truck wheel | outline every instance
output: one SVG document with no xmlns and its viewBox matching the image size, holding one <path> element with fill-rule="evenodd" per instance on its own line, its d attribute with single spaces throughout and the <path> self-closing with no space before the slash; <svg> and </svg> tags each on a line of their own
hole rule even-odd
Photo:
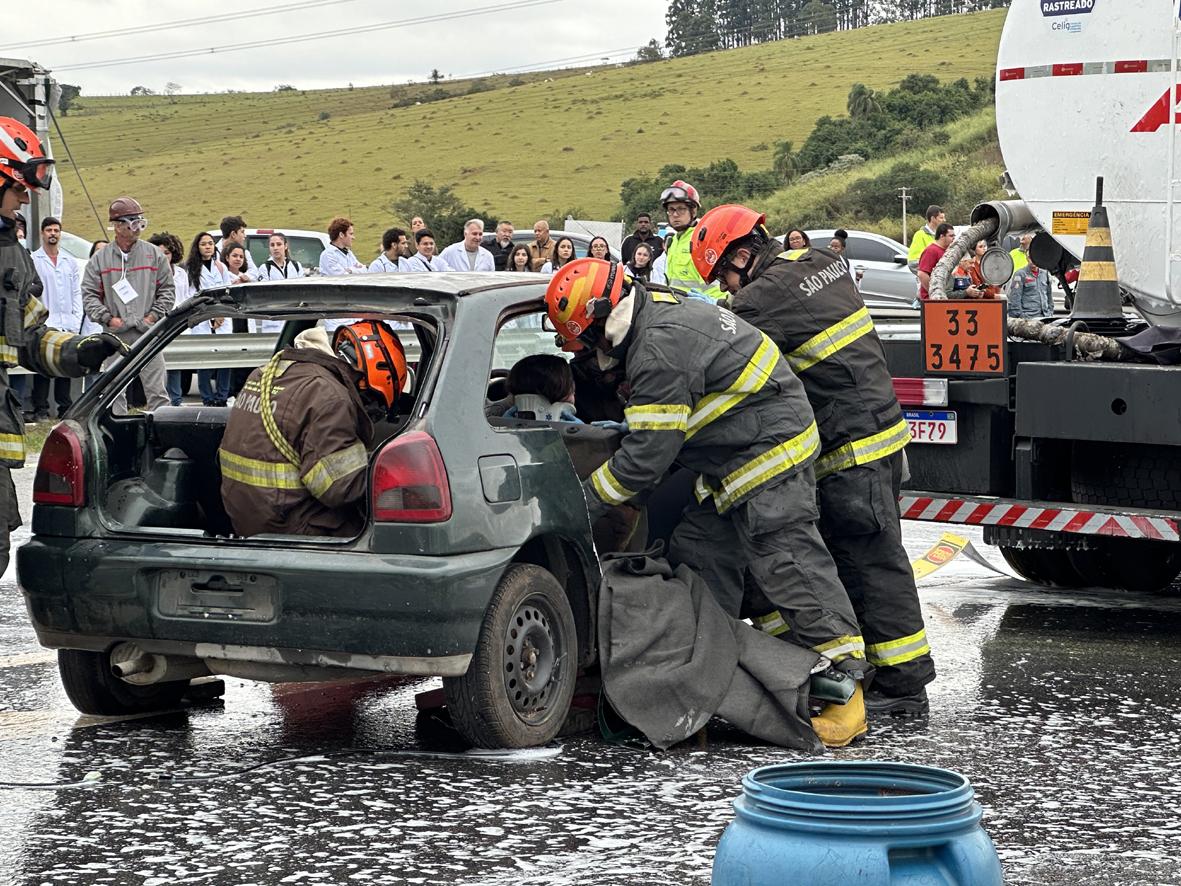
<svg viewBox="0 0 1181 886">
<path fill-rule="evenodd" d="M 189 685 L 187 681 L 165 682 L 142 686 L 132 685 L 112 675 L 110 653 L 63 649 L 58 651 L 58 667 L 63 686 L 72 704 L 82 713 L 97 715 L 117 715 L 143 713 L 166 710 L 177 707 Z"/>
<path fill-rule="evenodd" d="M 1021 576 L 1032 582 L 1048 586 L 1068 588 L 1078 587 L 1084 585 L 1084 579 L 1073 566 L 1066 551 L 1050 549 L 1022 548 L 1001 546 L 1000 551 L 1006 562 Z"/>
<path fill-rule="evenodd" d="M 1122 444 L 1077 442 L 1072 445 L 1071 468 L 1072 499 L 1077 503 L 1175 510 L 1181 510 L 1181 448 L 1155 445 L 1130 446 Z"/>
<path fill-rule="evenodd" d="M 1089 584 L 1138 592 L 1159 592 L 1169 587 L 1181 572 L 1181 544 L 1112 538 L 1096 539 L 1096 549 L 1070 552 L 1071 563 Z"/>
<path fill-rule="evenodd" d="M 474 746 L 488 748 L 516 748 L 542 745 L 554 738 L 567 716 L 574 692 L 578 657 L 576 628 L 567 595 L 552 574 L 537 565 L 512 564 L 502 576 L 486 613 L 473 659 L 465 676 L 443 680 L 453 725 Z"/>
</svg>

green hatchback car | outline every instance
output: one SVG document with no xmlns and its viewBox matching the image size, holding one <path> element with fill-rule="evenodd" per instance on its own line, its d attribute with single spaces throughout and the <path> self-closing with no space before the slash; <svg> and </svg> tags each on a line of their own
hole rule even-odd
<svg viewBox="0 0 1181 886">
<path fill-rule="evenodd" d="M 31 540 L 17 551 L 18 577 L 40 642 L 58 651 L 61 678 L 71 700 L 83 713 L 110 714 L 165 709 L 178 703 L 194 678 L 219 674 L 271 682 L 334 680 L 377 674 L 442 676 L 453 723 L 471 743 L 485 747 L 531 747 L 553 739 L 568 712 L 578 669 L 596 661 L 595 619 L 600 571 L 580 482 L 618 447 L 619 434 L 595 426 L 502 418 L 506 371 L 523 355 L 560 352 L 543 326 L 545 278 L 529 274 L 405 274 L 267 282 L 207 291 L 175 310 L 83 395 L 46 441 L 36 471 Z M 352 540 L 283 535 L 237 537 L 221 504 L 218 449 L 230 408 L 171 406 L 148 413 L 115 414 L 111 405 L 146 362 L 194 324 L 214 316 L 285 320 L 280 346 L 320 319 L 349 316 L 388 320 L 404 343 L 412 370 L 393 422 L 379 424 L 370 460 L 367 526 Z"/>
</svg>

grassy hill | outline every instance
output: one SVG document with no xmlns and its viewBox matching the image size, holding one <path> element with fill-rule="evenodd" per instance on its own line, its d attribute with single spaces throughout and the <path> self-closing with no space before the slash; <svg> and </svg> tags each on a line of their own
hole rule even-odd
<svg viewBox="0 0 1181 886">
<path fill-rule="evenodd" d="M 101 209 L 111 197 L 128 192 L 144 202 L 154 231 L 166 227 L 183 236 L 214 225 L 224 214 L 243 213 L 252 225 L 322 229 L 334 214 L 348 214 L 357 225 L 362 254 L 393 220 L 387 206 L 416 178 L 452 185 L 463 201 L 528 227 L 539 216 L 577 207 L 589 217 L 609 218 L 618 207 L 620 181 L 677 161 L 691 167 L 729 156 L 745 170 L 770 166 L 769 145 L 781 138 L 801 143 L 819 116 L 844 114 L 846 95 L 854 81 L 879 89 L 895 86 L 907 73 L 931 73 L 943 80 L 992 76 L 1004 10 L 871 27 L 650 64 L 490 78 L 440 84 L 457 97 L 415 104 L 437 88 L 429 85 L 167 97 L 81 97 L 81 107 L 62 120 L 63 129 L 93 197 Z M 95 237 L 77 179 L 59 146 L 60 173 L 66 194 L 67 228 Z M 784 217 L 796 215 L 783 202 L 798 199 L 790 190 L 774 198 Z"/>
</svg>

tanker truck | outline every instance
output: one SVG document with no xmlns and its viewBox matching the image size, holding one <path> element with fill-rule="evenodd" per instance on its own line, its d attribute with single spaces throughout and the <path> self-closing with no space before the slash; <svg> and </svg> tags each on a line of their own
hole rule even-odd
<svg viewBox="0 0 1181 886">
<path fill-rule="evenodd" d="M 1181 573 L 1181 364 L 1181 330 L 1181 152 L 1178 75 L 1178 0 L 1012 0 L 999 46 L 996 79 L 997 131 L 1008 177 L 1020 199 L 976 206 L 971 223 L 935 269 L 918 336 L 882 330 L 884 347 L 913 436 L 907 453 L 911 474 L 899 502 L 903 518 L 983 527 L 984 541 L 999 546 L 1007 563 L 1028 580 L 1056 586 L 1098 585 L 1136 590 L 1167 589 Z M 1021 230 L 1038 230 L 1030 258 L 1052 273 L 1081 262 L 1082 272 L 1069 317 L 1037 321 L 1008 319 L 1004 301 L 945 299 L 947 276 L 962 252 L 981 238 L 993 243 Z M 1012 261 L 996 247 L 981 262 L 988 282 L 1004 282 L 1012 272 Z"/>
</svg>

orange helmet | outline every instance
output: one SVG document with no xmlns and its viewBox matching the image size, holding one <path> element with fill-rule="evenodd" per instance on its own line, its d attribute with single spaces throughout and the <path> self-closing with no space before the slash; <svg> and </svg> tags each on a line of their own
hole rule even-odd
<svg viewBox="0 0 1181 886">
<path fill-rule="evenodd" d="M 380 321 L 364 320 L 337 328 L 333 340 L 333 350 L 343 360 L 363 375 L 357 385 L 361 392 L 372 391 L 382 399 L 387 410 L 393 409 L 407 377 L 407 366 L 403 345 L 386 323 Z"/>
<path fill-rule="evenodd" d="M 690 245 L 691 258 L 697 271 L 706 282 L 712 282 L 720 271 L 721 260 L 731 246 L 759 229 L 765 223 L 765 216 L 747 207 L 736 204 L 726 204 L 711 209 L 701 218 L 693 232 Z"/>
<path fill-rule="evenodd" d="M 585 335 L 597 320 L 605 319 L 624 294 L 625 274 L 622 266 L 616 262 L 586 257 L 569 262 L 556 272 L 547 288 L 545 298 L 548 316 L 558 333 L 558 345 L 567 351 L 577 351 L 590 344 Z"/>
<path fill-rule="evenodd" d="M 0 116 L 0 184 L 5 186 L 13 182 L 22 184 L 31 190 L 48 189 L 52 179 L 52 165 L 55 161 L 46 157 L 44 149 L 35 133 L 25 125 L 12 118 Z"/>
</svg>

